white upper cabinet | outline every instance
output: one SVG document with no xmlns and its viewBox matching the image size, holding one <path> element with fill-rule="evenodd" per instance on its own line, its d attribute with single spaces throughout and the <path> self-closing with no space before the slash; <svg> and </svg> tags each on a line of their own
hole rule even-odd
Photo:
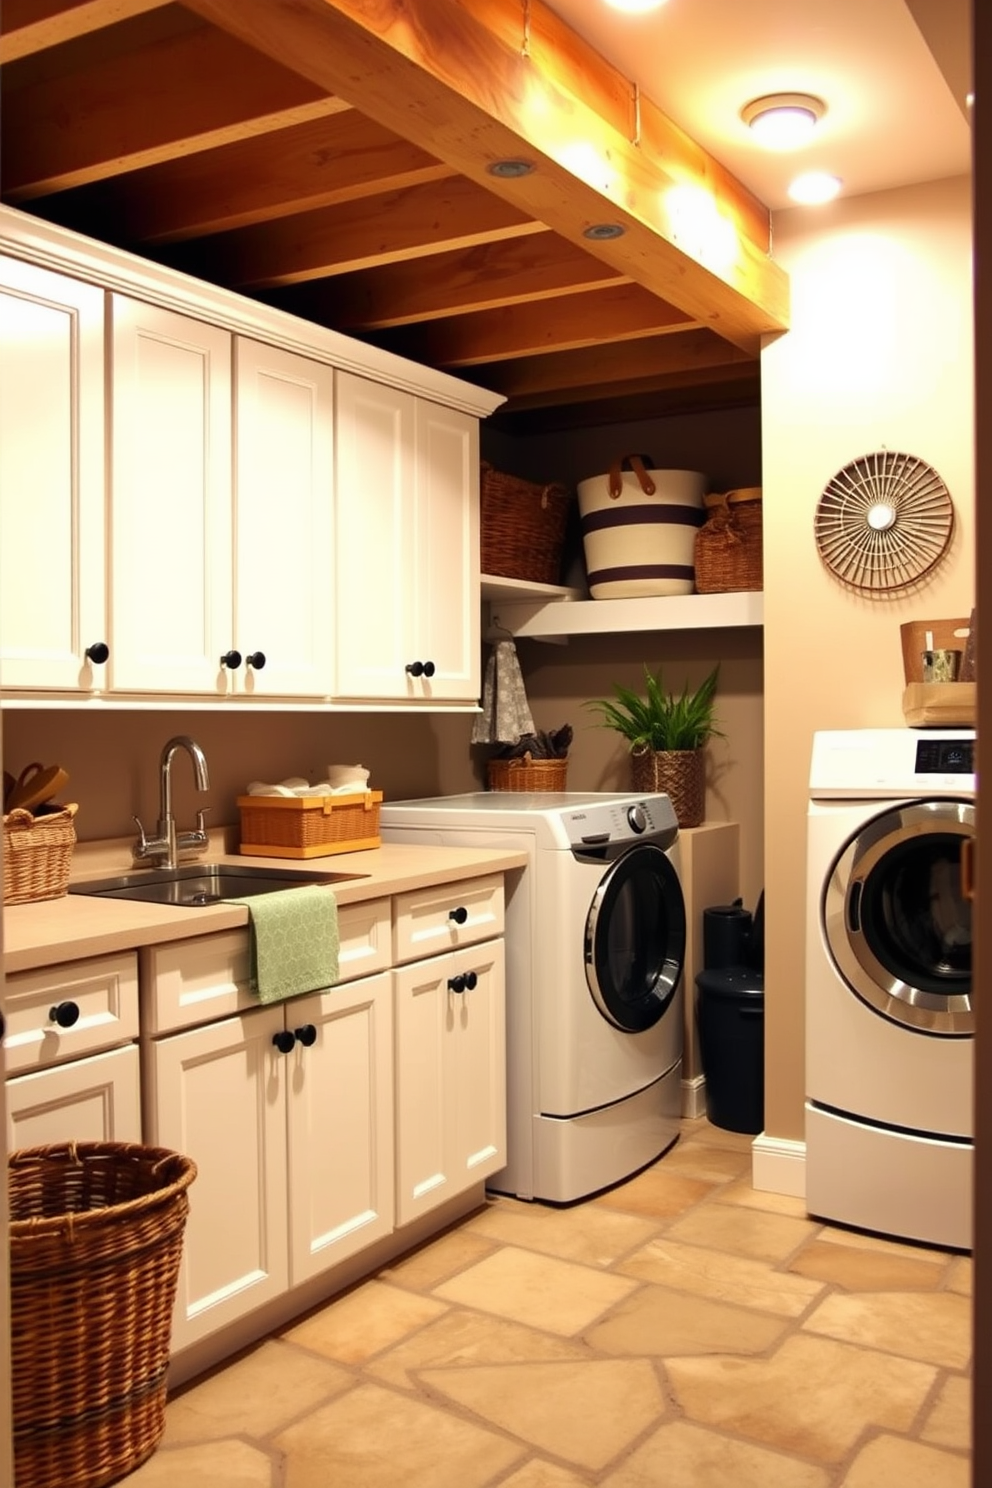
<svg viewBox="0 0 992 1488">
<path fill-rule="evenodd" d="M 96 286 L 11 258 L 0 256 L 0 683 L 5 689 L 18 688 L 85 691 L 102 686 L 106 668 L 101 661 L 107 641 L 104 581 L 104 291 Z"/>
<path fill-rule="evenodd" d="M 232 674 L 238 692 L 325 697 L 332 691 L 333 641 L 333 370 L 328 366 L 252 340 L 235 339 L 235 539 L 233 644 L 242 661 Z"/>
<path fill-rule="evenodd" d="M 415 703 L 477 701 L 479 690 L 478 421 L 471 416 L 348 373 L 336 375 L 336 572 L 335 582 L 336 696 L 342 700 L 378 700 Z"/>
<path fill-rule="evenodd" d="M 231 338 L 227 330 L 114 293 L 111 298 L 111 479 L 110 598 L 112 626 L 109 686 L 116 692 L 223 694 L 229 685 L 220 657 L 231 649 L 232 583 Z"/>
</svg>

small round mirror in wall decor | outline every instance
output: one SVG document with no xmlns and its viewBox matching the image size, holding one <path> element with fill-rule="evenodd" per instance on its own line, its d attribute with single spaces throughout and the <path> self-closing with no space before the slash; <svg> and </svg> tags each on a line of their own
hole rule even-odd
<svg viewBox="0 0 992 1488">
<path fill-rule="evenodd" d="M 814 518 L 815 541 L 823 562 L 838 579 L 855 590 L 880 594 L 905 589 L 932 569 L 947 550 L 953 530 L 953 505 L 945 484 L 933 468 L 913 455 L 883 450 L 859 457 L 836 474 L 823 491 Z"/>
</svg>

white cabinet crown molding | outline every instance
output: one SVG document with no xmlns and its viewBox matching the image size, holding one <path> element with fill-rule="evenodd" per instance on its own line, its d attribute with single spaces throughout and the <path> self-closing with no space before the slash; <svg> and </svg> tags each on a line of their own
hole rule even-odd
<svg viewBox="0 0 992 1488">
<path fill-rule="evenodd" d="M 506 398 L 318 325 L 146 259 L 45 222 L 15 208 L 0 205 L 0 251 L 169 309 L 207 320 L 234 333 L 250 336 L 351 372 L 480 417 L 489 416 Z"/>
</svg>

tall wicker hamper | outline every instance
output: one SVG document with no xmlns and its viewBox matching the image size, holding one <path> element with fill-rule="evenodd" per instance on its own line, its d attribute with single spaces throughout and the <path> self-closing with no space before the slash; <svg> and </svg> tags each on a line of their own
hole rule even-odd
<svg viewBox="0 0 992 1488">
<path fill-rule="evenodd" d="M 188 1203 L 187 1190 L 197 1171 L 191 1159 L 166 1149 L 114 1142 L 83 1142 L 24 1149 L 9 1154 L 11 1333 L 15 1488 L 104 1488 L 136 1468 L 153 1453 L 163 1433 L 171 1325 Z"/>
</svg>

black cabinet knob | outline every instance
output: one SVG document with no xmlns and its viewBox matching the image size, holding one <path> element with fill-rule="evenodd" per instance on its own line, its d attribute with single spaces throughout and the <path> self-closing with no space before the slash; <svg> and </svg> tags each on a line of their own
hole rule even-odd
<svg viewBox="0 0 992 1488">
<path fill-rule="evenodd" d="M 242 658 L 241 653 L 234 649 L 225 652 L 220 658 L 220 665 L 233 670 L 237 669 L 241 664 Z"/>
<path fill-rule="evenodd" d="M 86 648 L 84 654 L 87 659 L 96 664 L 103 664 L 108 660 L 110 652 L 108 646 L 103 642 L 98 642 Z"/>
<path fill-rule="evenodd" d="M 50 1020 L 62 1028 L 70 1028 L 79 1020 L 80 1010 L 77 1004 L 71 1001 L 66 1001 L 51 1007 L 49 1014 Z"/>
<path fill-rule="evenodd" d="M 436 669 L 435 664 L 431 661 L 422 662 L 418 660 L 407 664 L 405 670 L 414 677 L 424 676 L 430 678 L 435 674 Z"/>
<path fill-rule="evenodd" d="M 247 655 L 246 660 L 246 665 L 257 670 L 263 669 L 266 663 L 266 656 L 261 650 Z"/>
<path fill-rule="evenodd" d="M 464 977 L 466 989 L 470 991 L 475 989 L 478 983 L 478 979 L 477 974 L 473 971 L 469 971 Z"/>
<path fill-rule="evenodd" d="M 317 1028 L 312 1024 L 307 1024 L 295 1030 L 295 1038 L 306 1047 L 311 1047 L 317 1041 Z"/>
<path fill-rule="evenodd" d="M 429 660 L 423 664 L 423 674 L 430 679 L 435 673 L 435 664 Z"/>
<path fill-rule="evenodd" d="M 457 993 L 463 993 L 466 986 L 466 978 L 460 974 L 448 979 L 447 985 L 448 989 Z"/>
<path fill-rule="evenodd" d="M 297 1036 L 293 1031 L 287 1030 L 281 1030 L 273 1035 L 272 1042 L 280 1053 L 287 1054 L 291 1052 L 295 1045 Z"/>
<path fill-rule="evenodd" d="M 459 906 L 449 911 L 448 918 L 457 924 L 462 925 L 467 921 L 468 915 L 467 909 L 463 906 Z"/>
</svg>

